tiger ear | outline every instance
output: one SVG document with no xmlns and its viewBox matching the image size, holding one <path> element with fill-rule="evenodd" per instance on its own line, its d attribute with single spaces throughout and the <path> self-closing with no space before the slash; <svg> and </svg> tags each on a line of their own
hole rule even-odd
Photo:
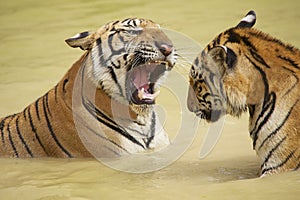
<svg viewBox="0 0 300 200">
<path fill-rule="evenodd" d="M 249 28 L 253 27 L 256 21 L 256 14 L 252 9 L 251 12 L 250 10 L 242 20 L 241 18 L 241 20 L 237 26 L 235 27 L 242 28 Z"/>
<path fill-rule="evenodd" d="M 215 47 L 209 51 L 209 55 L 214 61 L 218 66 L 223 66 L 226 68 L 232 68 L 236 65 L 237 61 L 237 56 L 232 49 L 229 48 L 225 46 L 218 46 L 216 47 Z M 225 64 L 227 65 L 224 65 Z"/>
<path fill-rule="evenodd" d="M 82 50 L 87 50 L 92 48 L 92 45 L 94 41 L 94 34 L 96 33 L 87 31 L 85 32 L 79 33 L 72 37 L 65 40 L 66 43 L 70 46 L 74 48 L 80 47 Z"/>
</svg>

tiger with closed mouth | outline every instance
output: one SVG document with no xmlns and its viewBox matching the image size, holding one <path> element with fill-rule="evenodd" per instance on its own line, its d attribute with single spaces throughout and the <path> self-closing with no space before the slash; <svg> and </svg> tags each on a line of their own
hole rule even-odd
<svg viewBox="0 0 300 200">
<path fill-rule="evenodd" d="M 300 51 L 295 47 L 288 45 L 273 37 L 256 29 L 252 28 L 256 21 L 256 15 L 254 11 L 250 11 L 239 23 L 238 25 L 221 33 L 211 42 L 206 47 L 195 60 L 190 71 L 190 86 L 188 98 L 188 108 L 198 116 L 209 121 L 218 121 L 222 115 L 229 114 L 236 117 L 249 110 L 249 127 L 250 135 L 253 141 L 253 146 L 260 160 L 261 166 L 261 174 L 264 175 L 299 169 L 300 163 L 300 125 L 299 121 L 300 107 L 300 86 L 299 82 L 300 70 Z"/>
<path fill-rule="evenodd" d="M 160 123 L 154 107 L 156 97 L 159 95 L 159 87 L 162 80 L 173 67 L 177 56 L 172 42 L 159 26 L 151 20 L 136 18 L 129 18 L 110 22 L 95 31 L 83 32 L 65 40 L 70 47 L 78 47 L 85 51 L 79 60 L 75 62 L 58 84 L 44 95 L 28 106 L 21 112 L 0 119 L 0 134 L 1 140 L 0 157 L 6 157 L 78 157 L 103 156 L 108 157 L 147 151 L 149 149 L 159 149 L 169 144 L 169 140 Z"/>
</svg>

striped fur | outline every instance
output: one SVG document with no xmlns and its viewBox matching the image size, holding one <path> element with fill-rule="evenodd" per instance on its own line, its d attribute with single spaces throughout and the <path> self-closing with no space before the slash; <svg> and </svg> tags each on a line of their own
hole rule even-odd
<svg viewBox="0 0 300 200">
<path fill-rule="evenodd" d="M 105 25 L 95 32 L 84 32 L 65 40 L 72 47 L 78 47 L 86 51 L 83 55 L 69 70 L 57 85 L 44 95 L 28 106 L 21 112 L 0 119 L 0 156 L 21 158 L 30 157 L 107 157 L 116 156 L 144 151 L 148 149 L 160 148 L 170 143 L 159 122 L 157 114 L 153 109 L 154 99 L 153 93 L 159 89 L 159 82 L 175 64 L 176 56 L 172 43 L 157 24 L 149 20 L 134 18 L 130 18 L 119 21 L 115 21 Z M 135 92 L 140 91 L 144 86 L 146 94 L 150 99 L 133 96 Z"/>
<path fill-rule="evenodd" d="M 298 119 L 300 114 L 300 84 L 299 80 L 300 74 L 300 52 L 299 50 L 276 39 L 267 34 L 252 28 L 256 19 L 255 13 L 251 10 L 236 27 L 227 30 L 221 33 L 210 43 L 206 47 L 203 51 L 196 59 L 190 71 L 190 89 L 188 99 L 188 106 L 191 111 L 196 113 L 200 117 L 212 121 L 216 121 L 223 115 L 227 113 L 235 116 L 239 116 L 248 109 L 250 117 L 249 126 L 250 135 L 253 141 L 253 146 L 260 160 L 261 166 L 261 174 L 264 175 L 299 169 L 300 163 L 300 124 Z"/>
</svg>

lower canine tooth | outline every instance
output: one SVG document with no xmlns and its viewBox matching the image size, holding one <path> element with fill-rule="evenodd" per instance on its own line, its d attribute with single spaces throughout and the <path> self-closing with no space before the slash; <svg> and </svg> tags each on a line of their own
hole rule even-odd
<svg viewBox="0 0 300 200">
<path fill-rule="evenodd" d="M 138 91 L 138 96 L 140 100 L 142 100 L 144 95 L 144 88 L 142 88 L 142 89 Z"/>
<path fill-rule="evenodd" d="M 154 99 L 159 95 L 160 91 L 155 92 L 152 96 L 152 99 Z"/>
<path fill-rule="evenodd" d="M 145 93 L 144 88 L 142 88 L 142 89 L 138 91 L 138 98 L 141 100 L 145 99 L 149 99 L 154 100 L 160 93 L 160 91 L 158 91 L 153 94 L 151 94 Z"/>
</svg>

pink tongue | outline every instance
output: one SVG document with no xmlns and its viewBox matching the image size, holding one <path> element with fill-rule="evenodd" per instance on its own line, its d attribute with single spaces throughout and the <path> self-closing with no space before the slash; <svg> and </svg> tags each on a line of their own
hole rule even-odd
<svg viewBox="0 0 300 200">
<path fill-rule="evenodd" d="M 145 91 L 148 91 L 149 87 L 147 74 L 144 70 L 138 69 L 136 70 L 138 70 L 135 75 L 133 82 L 136 88 L 139 90 L 142 88 L 144 88 Z"/>
</svg>

